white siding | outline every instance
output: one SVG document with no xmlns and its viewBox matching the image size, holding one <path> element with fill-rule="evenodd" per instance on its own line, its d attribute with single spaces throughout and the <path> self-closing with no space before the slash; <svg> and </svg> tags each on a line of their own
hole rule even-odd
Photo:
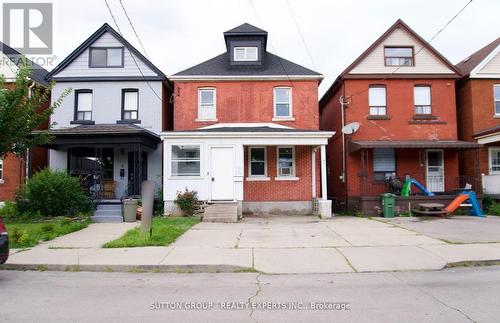
<svg viewBox="0 0 500 323">
<path fill-rule="evenodd" d="M 500 52 L 498 52 L 487 64 L 477 72 L 478 75 L 485 74 L 496 74 L 500 75 Z"/>
<path fill-rule="evenodd" d="M 384 74 L 388 73 L 405 74 L 417 74 L 421 73 L 430 74 L 452 74 L 455 72 L 444 64 L 440 59 L 435 56 L 426 48 L 420 50 L 423 46 L 422 44 L 401 28 L 397 28 L 380 44 L 350 71 L 349 74 Z M 418 53 L 415 58 L 415 66 L 405 67 L 385 66 L 384 61 L 384 46 L 414 46 L 414 53 Z"/>
<path fill-rule="evenodd" d="M 104 76 L 108 77 L 115 76 L 157 76 L 157 74 L 147 66 L 144 62 L 134 55 L 125 47 L 124 50 L 124 67 L 112 68 L 89 68 L 89 49 L 87 49 L 70 63 L 68 66 L 58 73 L 53 76 L 55 77 L 91 77 Z M 93 47 L 108 47 L 125 46 L 120 42 L 110 33 L 106 32 L 90 46 Z"/>
<path fill-rule="evenodd" d="M 122 89 L 127 88 L 137 88 L 139 91 L 139 118 L 141 122 L 139 126 L 159 134 L 162 126 L 162 103 L 160 99 L 162 96 L 162 83 L 159 81 L 148 82 L 160 98 L 159 99 L 145 81 L 127 81 L 125 82 L 58 82 L 55 86 L 52 92 L 52 101 L 56 100 L 68 88 L 72 88 L 73 91 L 65 98 L 61 106 L 55 110 L 51 118 L 51 122 L 56 122 L 54 128 L 71 127 L 70 122 L 74 120 L 74 112 L 75 96 L 74 91 L 80 89 L 93 89 L 92 119 L 97 124 L 115 124 L 117 120 L 121 120 L 121 111 Z"/>
<path fill-rule="evenodd" d="M 0 53 L 0 76 L 3 76 L 6 80 L 7 81 L 15 79 L 18 68 L 6 55 L 1 52 Z"/>
</svg>

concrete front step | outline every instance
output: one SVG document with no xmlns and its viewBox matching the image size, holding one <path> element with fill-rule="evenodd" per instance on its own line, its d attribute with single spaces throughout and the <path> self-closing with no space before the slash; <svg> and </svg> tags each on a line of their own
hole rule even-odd
<svg viewBox="0 0 500 323">
<path fill-rule="evenodd" d="M 117 210 L 121 211 L 122 209 L 122 205 L 120 204 L 102 204 L 98 206 L 99 211 L 100 210 Z"/>
<path fill-rule="evenodd" d="M 238 217 L 237 212 L 238 212 L 236 204 L 212 204 L 214 205 L 207 206 L 204 210 L 203 221 L 210 222 L 238 222 Z"/>
<path fill-rule="evenodd" d="M 92 221 L 96 223 L 122 223 L 123 221 L 123 217 L 120 215 L 95 215 L 91 217 Z"/>
</svg>

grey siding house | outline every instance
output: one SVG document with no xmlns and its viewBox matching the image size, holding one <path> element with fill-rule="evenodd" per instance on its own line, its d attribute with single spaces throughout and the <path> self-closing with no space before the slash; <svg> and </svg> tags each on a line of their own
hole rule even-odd
<svg viewBox="0 0 500 323">
<path fill-rule="evenodd" d="M 49 147 L 49 166 L 53 169 L 67 170 L 72 176 L 78 177 L 90 196 L 99 204 L 120 204 L 123 198 L 140 196 L 141 192 L 141 184 L 143 180 L 151 180 L 156 182 L 157 191 L 162 187 L 162 145 L 159 135 L 162 131 L 171 129 L 172 119 L 172 107 L 169 101 L 172 86 L 166 76 L 108 24 L 104 24 L 47 75 L 47 80 L 56 82 L 52 95 L 52 100 L 56 100 L 70 87 L 71 92 L 51 117 L 53 126 L 50 132 L 54 138 Z M 102 212 L 93 219 L 99 221 L 121 221 L 121 214 L 110 212 Z"/>
</svg>

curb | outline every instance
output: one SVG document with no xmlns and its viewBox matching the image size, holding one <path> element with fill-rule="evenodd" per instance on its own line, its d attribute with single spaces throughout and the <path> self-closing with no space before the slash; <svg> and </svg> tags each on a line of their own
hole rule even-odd
<svg viewBox="0 0 500 323">
<path fill-rule="evenodd" d="M 166 273 L 232 273 L 257 272 L 254 268 L 230 265 L 74 265 L 52 264 L 11 264 L 7 263 L 0 266 L 0 270 L 36 271 L 64 271 L 77 272 L 81 271 L 96 272 L 135 272 L 139 273 L 143 272 Z"/>
</svg>

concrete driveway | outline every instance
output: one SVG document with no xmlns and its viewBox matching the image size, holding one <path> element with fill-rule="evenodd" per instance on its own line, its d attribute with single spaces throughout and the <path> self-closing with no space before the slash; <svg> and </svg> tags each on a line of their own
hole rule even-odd
<svg viewBox="0 0 500 323">
<path fill-rule="evenodd" d="M 485 243 L 500 242 L 500 216 L 477 217 L 471 216 L 454 216 L 449 218 L 444 218 L 434 217 L 430 218 L 410 217 L 402 217 L 387 219 L 382 218 L 381 220 L 418 233 L 453 243 Z"/>
<path fill-rule="evenodd" d="M 172 245 L 173 249 L 164 261 L 167 265 L 173 257 L 177 262 L 198 264 L 216 259 L 220 262 L 230 265 L 245 267 L 249 266 L 261 271 L 271 273 L 311 273 L 394 270 L 440 269 L 447 263 L 443 260 L 420 246 L 443 245 L 444 242 L 392 225 L 368 219 L 349 217 L 336 217 L 330 220 L 323 220 L 310 216 L 260 216 L 244 218 L 241 222 L 232 224 L 222 223 L 199 223 L 183 235 Z"/>
</svg>

